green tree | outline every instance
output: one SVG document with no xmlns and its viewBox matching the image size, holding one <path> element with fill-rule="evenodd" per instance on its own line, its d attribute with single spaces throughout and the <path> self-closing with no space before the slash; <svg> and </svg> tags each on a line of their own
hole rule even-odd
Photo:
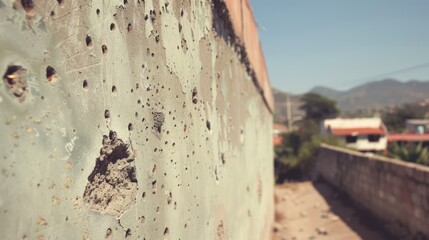
<svg viewBox="0 0 429 240">
<path fill-rule="evenodd" d="M 283 136 L 283 143 L 275 148 L 275 168 L 276 182 L 279 183 L 283 182 L 287 178 L 301 178 L 306 175 L 314 162 L 314 160 L 317 155 L 320 144 L 323 142 L 331 143 L 336 145 L 340 144 L 336 138 L 326 138 L 319 136 L 320 127 L 319 125 L 321 120 L 330 117 L 336 117 L 339 112 L 336 106 L 336 102 L 315 93 L 307 93 L 302 98 L 303 104 L 301 108 L 306 113 L 306 117 L 298 122 L 298 130 L 288 133 Z"/>
<path fill-rule="evenodd" d="M 304 103 L 300 108 L 306 113 L 305 120 L 311 120 L 317 122 L 315 123 L 320 123 L 320 121 L 327 118 L 331 118 L 335 117 L 340 113 L 337 107 L 335 101 L 315 93 L 306 93 L 300 100 Z"/>
<path fill-rule="evenodd" d="M 409 119 L 416 119 L 423 118 L 426 112 L 425 108 L 423 108 L 415 104 L 407 104 L 390 112 L 385 112 L 382 116 L 383 121 L 390 132 L 402 132 L 405 128 L 406 120 Z"/>
</svg>

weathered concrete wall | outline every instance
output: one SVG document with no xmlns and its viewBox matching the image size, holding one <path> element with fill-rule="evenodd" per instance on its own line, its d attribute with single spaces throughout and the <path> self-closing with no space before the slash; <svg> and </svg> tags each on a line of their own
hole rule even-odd
<svg viewBox="0 0 429 240">
<path fill-rule="evenodd" d="M 223 14 L 228 9 L 213 9 L 210 1 L 121 0 L 105 1 L 22 0 L 18 1 L 0 0 L 0 69 L 2 76 L 0 87 L 0 157 L 0 239 L 263 239 L 269 236 L 273 210 L 272 117 L 271 111 L 256 85 L 246 54 L 239 47 Z"/>
<path fill-rule="evenodd" d="M 370 156 L 357 152 L 335 147 L 324 145 L 319 152 L 317 160 L 317 170 L 319 175 L 330 183 L 342 190 L 355 202 L 385 223 L 387 229 L 391 231 L 393 235 L 407 239 L 423 237 L 429 237 L 429 168 L 424 166 L 378 156 Z"/>
</svg>

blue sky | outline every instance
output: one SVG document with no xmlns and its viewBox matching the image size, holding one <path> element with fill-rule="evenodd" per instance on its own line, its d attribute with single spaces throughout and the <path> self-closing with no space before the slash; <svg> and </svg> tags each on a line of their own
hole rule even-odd
<svg viewBox="0 0 429 240">
<path fill-rule="evenodd" d="M 315 86 L 321 85 L 338 89 L 346 89 L 370 81 L 391 77 L 403 81 L 407 81 L 411 79 L 424 80 L 429 80 L 429 0 L 273 0 L 251 0 L 258 27 L 272 86 L 293 93 L 303 93 Z M 412 69 L 408 69 L 422 64 L 426 65 Z"/>
</svg>

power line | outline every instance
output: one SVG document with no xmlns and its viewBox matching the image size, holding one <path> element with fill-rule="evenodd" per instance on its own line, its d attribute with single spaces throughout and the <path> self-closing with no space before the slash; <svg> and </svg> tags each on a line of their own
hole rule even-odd
<svg viewBox="0 0 429 240">
<path fill-rule="evenodd" d="M 353 82 L 362 82 L 372 80 L 379 78 L 386 77 L 390 75 L 398 74 L 413 71 L 419 69 L 425 68 L 429 67 L 429 62 L 425 63 L 408 67 L 400 69 L 385 73 L 377 75 L 370 77 L 353 80 Z"/>
</svg>

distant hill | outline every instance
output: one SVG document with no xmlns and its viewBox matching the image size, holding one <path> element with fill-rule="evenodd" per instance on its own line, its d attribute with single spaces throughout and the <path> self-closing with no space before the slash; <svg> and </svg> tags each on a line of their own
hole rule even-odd
<svg viewBox="0 0 429 240">
<path fill-rule="evenodd" d="M 425 99 L 429 99 L 429 81 L 415 81 L 402 82 L 392 79 L 386 79 L 384 80 L 371 82 L 363 84 L 345 91 L 340 91 L 326 87 L 318 86 L 314 88 L 310 91 L 337 101 L 338 106 L 342 112 L 366 109 L 382 109 L 388 106 L 397 105 L 401 105 L 405 103 L 415 103 Z M 305 114 L 298 108 L 301 106 L 300 95 L 295 95 L 275 89 L 273 89 L 275 104 L 275 109 L 274 120 L 278 123 L 284 123 L 287 119 L 287 96 L 290 96 L 292 108 L 292 114 L 294 121 L 300 118 Z"/>
<path fill-rule="evenodd" d="M 339 108 L 343 111 L 362 109 L 378 109 L 393 105 L 400 105 L 406 103 L 411 103 L 420 101 L 429 98 L 429 81 L 417 81 L 415 80 L 406 82 L 402 82 L 392 79 L 386 79 L 384 80 L 371 82 L 363 84 L 345 91 L 339 91 L 325 87 L 315 87 L 310 91 L 332 99 L 337 101 Z"/>
</svg>

